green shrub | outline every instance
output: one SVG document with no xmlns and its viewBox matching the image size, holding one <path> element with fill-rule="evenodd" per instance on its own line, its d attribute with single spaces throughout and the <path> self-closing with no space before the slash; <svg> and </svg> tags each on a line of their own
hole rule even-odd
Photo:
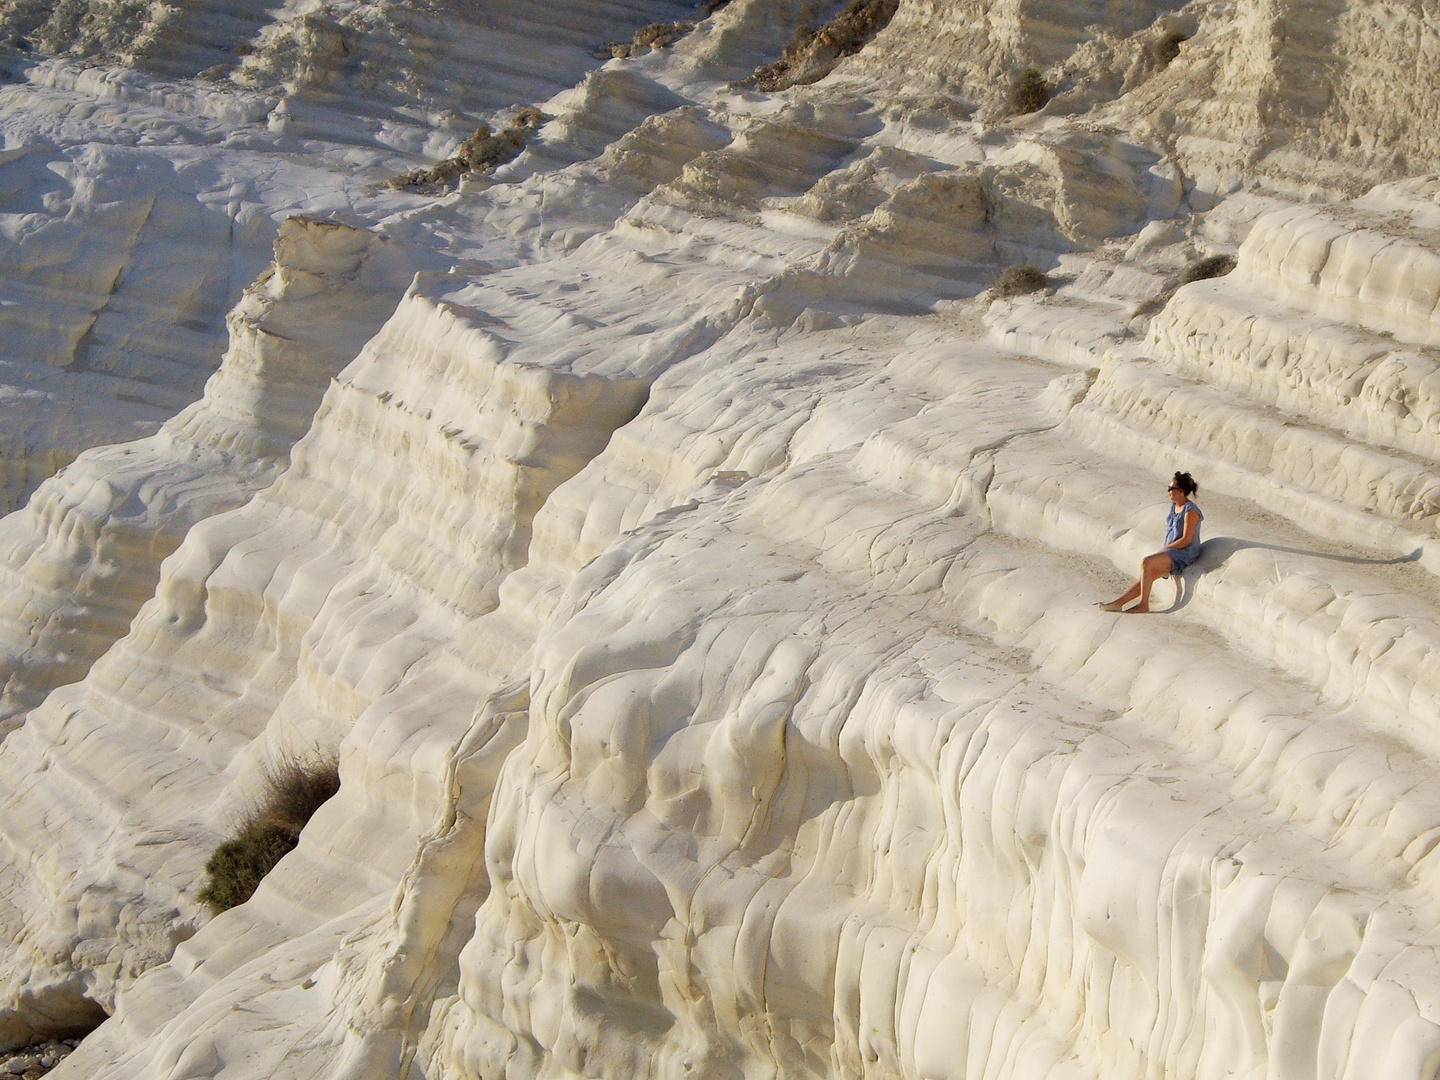
<svg viewBox="0 0 1440 1080">
<path fill-rule="evenodd" d="M 248 900 L 268 872 L 297 845 L 300 833 L 318 808 L 339 790 L 338 764 L 332 760 L 302 761 L 286 758 L 264 771 L 267 790 L 259 802 L 248 810 L 238 825 L 235 838 L 219 845 L 206 863 L 207 880 L 198 897 L 217 914 Z"/>
<path fill-rule="evenodd" d="M 1027 67 L 1020 74 L 1011 90 L 1010 103 L 1012 112 L 1016 114 L 1029 114 L 1041 109 L 1050 101 L 1051 91 L 1040 71 L 1033 67 Z"/>
<path fill-rule="evenodd" d="M 1026 264 L 1006 268 L 999 276 L 991 287 L 991 297 L 1004 299 L 1036 292 L 1047 288 L 1052 284 L 1046 274 L 1033 264 Z"/>
</svg>

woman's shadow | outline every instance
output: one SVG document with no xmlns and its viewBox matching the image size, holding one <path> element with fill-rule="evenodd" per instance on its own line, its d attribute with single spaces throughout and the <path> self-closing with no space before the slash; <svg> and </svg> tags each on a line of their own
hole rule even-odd
<svg viewBox="0 0 1440 1080">
<path fill-rule="evenodd" d="M 1171 612 L 1179 610 L 1188 604 L 1194 591 L 1194 579 L 1220 567 L 1237 551 L 1254 548 L 1305 556 L 1348 564 L 1377 566 L 1401 564 L 1420 561 L 1422 549 L 1418 548 L 1407 555 L 1390 558 L 1371 558 L 1344 555 L 1219 535 L 1201 543 L 1200 554 L 1194 562 L 1173 577 L 1176 589 L 1176 599 L 1166 611 Z"/>
</svg>

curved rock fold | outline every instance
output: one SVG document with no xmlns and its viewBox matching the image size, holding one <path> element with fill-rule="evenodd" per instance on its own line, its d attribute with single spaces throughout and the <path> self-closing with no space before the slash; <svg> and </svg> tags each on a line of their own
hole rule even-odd
<svg viewBox="0 0 1440 1080">
<path fill-rule="evenodd" d="M 1411 36 L 1378 34 L 1374 4 L 1244 10 L 1206 0 L 1116 9 L 908 0 L 792 85 L 744 80 L 855 17 L 856 6 L 790 1 L 255 6 L 189 0 L 172 6 L 25 2 L 0 10 L 0 247 L 1 360 L 0 691 L 0 1048 L 85 1034 L 53 1075 L 91 1080 L 733 1078 L 1431 1080 L 1440 1041 L 1440 735 L 1440 329 L 1440 158 L 1395 116 L 1434 97 Z M 279 760 L 335 756 L 342 785 L 248 902 L 216 916 L 198 900 L 206 863 Z M 1179 468 L 1200 478 L 1205 547 L 1192 568 L 1156 585 L 1151 617 L 1098 610 L 1159 544 L 1165 482 Z M 396 191 L 387 180 L 452 157 L 471 131 L 543 115 L 516 156 L 445 191 Z M 1040 111 L 1016 115 L 1009 90 L 1032 67 L 1052 94 Z M 1430 14 L 1391 13 L 1425 40 Z M 993 288 L 1016 266 L 1031 293 Z"/>
</svg>

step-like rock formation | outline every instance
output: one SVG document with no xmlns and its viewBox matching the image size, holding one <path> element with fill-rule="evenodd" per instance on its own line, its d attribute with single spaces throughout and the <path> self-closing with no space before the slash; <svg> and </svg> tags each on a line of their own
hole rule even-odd
<svg viewBox="0 0 1440 1080">
<path fill-rule="evenodd" d="M 66 148 L 99 139 L 88 109 L 216 171 L 229 217 L 280 226 L 274 261 L 230 313 L 230 348 L 204 393 L 147 438 L 86 451 L 1 522 L 0 1047 L 89 1031 L 58 1080 L 722 1078 L 1431 1080 L 1440 1032 L 1440 661 L 1440 315 L 1440 193 L 1420 134 L 1394 132 L 1395 103 L 1430 93 L 1366 27 L 1369 8 L 1077 7 L 902 0 L 889 23 L 822 80 L 767 94 L 749 77 L 847 6 L 746 0 L 720 5 L 554 0 L 474 8 L 14 5 L 2 14 L 46 60 L 8 56 L 31 80 L 0 92 L 0 130 L 27 133 L 17 102 L 43 102 Z M 3 238 L 22 254 L 0 287 L 38 298 L 0 308 L 26 363 L 81 348 L 95 304 L 123 315 L 134 213 L 125 196 L 17 210 Z M 248 902 L 216 916 L 199 901 L 205 862 L 281 761 L 335 756 L 342 785 Z M 1158 545 L 1174 469 L 1200 478 L 1205 549 L 1141 617 L 1099 610 Z M 517 157 L 446 192 L 394 192 L 388 178 L 452 154 L 469 120 L 524 106 L 547 116 Z M 94 316 L 93 355 L 155 359 L 156 386 L 182 396 L 144 333 L 103 335 Z M 697 24 L 677 40 L 601 62 L 644 22 Z M 1053 96 L 1038 114 L 1017 114 L 1012 88 L 1033 65 Z M 27 142 L 13 176 L 69 175 Z M 201 236 L 198 274 L 227 263 Z"/>
<path fill-rule="evenodd" d="M 0 332 L 7 344 L 0 391 L 0 511 L 14 511 L 46 479 L 87 449 L 148 436 L 198 396 L 225 350 L 225 314 L 265 264 L 278 222 L 297 215 L 374 222 L 417 202 L 376 188 L 431 153 L 442 156 L 516 104 L 545 99 L 573 85 L 599 64 L 598 49 L 657 17 L 677 18 L 691 9 L 671 0 L 502 5 L 495 13 L 465 5 L 349 5 L 300 10 L 243 0 L 187 0 L 178 4 L 25 0 L 0 7 L 0 108 L 7 116 L 0 168 Z M 429 233 L 425 246 L 446 248 Z"/>
<path fill-rule="evenodd" d="M 0 510 L 14 511 L 45 479 L 89 447 L 145 437 L 198 396 L 223 351 L 224 311 L 234 302 L 230 277 L 254 278 L 269 240 L 269 218 L 238 202 L 218 209 L 194 198 L 195 176 L 164 153 L 101 145 L 76 145 L 51 133 L 27 132 L 30 140 L 0 157 L 0 261 L 6 269 L 0 288 L 0 331 L 7 345 L 0 408 Z M 16 88 L 0 89 L 9 108 L 35 108 Z"/>
<path fill-rule="evenodd" d="M 202 399 L 179 413 L 150 439 L 89 450 L 60 474 L 43 483 L 24 508 L 0 520 L 0 679 L 0 733 L 60 684 L 77 681 L 126 630 L 139 607 L 154 593 L 160 565 L 198 521 L 243 503 L 274 480 L 287 462 L 291 445 L 306 432 L 324 389 L 392 312 L 424 256 L 349 226 L 295 217 L 282 224 L 275 246 L 276 260 L 228 316 L 232 344 Z"/>
</svg>

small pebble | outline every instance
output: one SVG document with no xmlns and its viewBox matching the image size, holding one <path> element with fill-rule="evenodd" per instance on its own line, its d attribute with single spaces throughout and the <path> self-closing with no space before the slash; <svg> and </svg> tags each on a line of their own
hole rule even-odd
<svg viewBox="0 0 1440 1080">
<path fill-rule="evenodd" d="M 45 1043 L 33 1045 L 26 1051 L 0 1058 L 0 1080 L 37 1080 L 64 1060 L 78 1046 L 78 1040 L 49 1040 Z"/>
</svg>

